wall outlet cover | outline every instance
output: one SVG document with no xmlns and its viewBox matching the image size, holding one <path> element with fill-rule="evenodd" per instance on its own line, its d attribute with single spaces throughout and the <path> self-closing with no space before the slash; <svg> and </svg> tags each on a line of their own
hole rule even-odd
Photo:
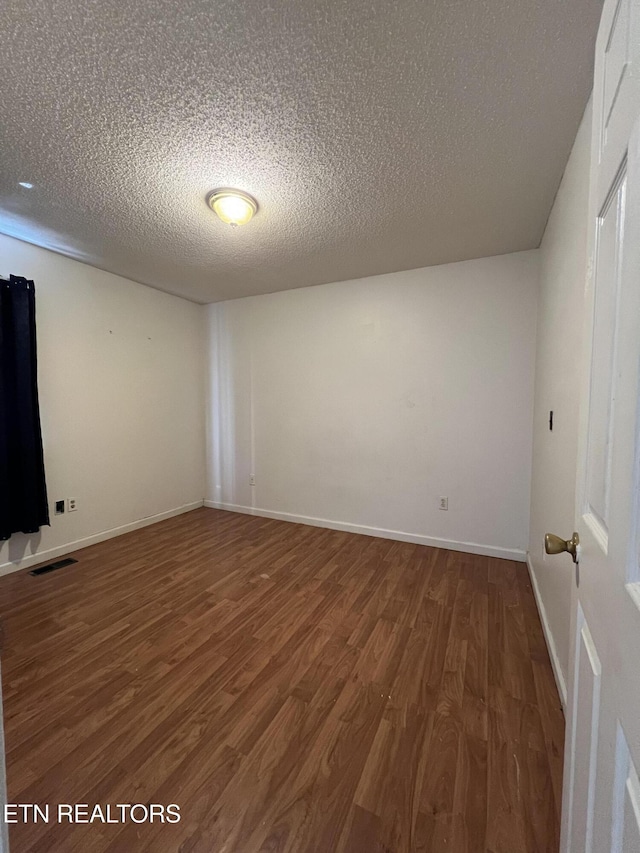
<svg viewBox="0 0 640 853">
<path fill-rule="evenodd" d="M 67 501 L 67 511 L 70 512 L 76 511 L 78 508 L 77 503 L 77 499 L 73 498 L 68 498 Z"/>
</svg>

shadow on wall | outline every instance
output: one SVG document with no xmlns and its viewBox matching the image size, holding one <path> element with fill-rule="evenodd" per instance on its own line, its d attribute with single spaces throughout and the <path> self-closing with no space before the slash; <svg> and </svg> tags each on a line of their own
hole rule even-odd
<svg viewBox="0 0 640 853">
<path fill-rule="evenodd" d="M 232 338 L 226 318 L 227 306 L 218 305 L 210 328 L 211 340 L 208 389 L 207 426 L 209 462 L 208 466 L 211 479 L 210 493 L 215 503 L 237 503 L 236 465 L 235 463 L 236 447 L 235 435 L 236 425 L 234 390 L 235 365 L 233 354 Z"/>
<path fill-rule="evenodd" d="M 6 209 L 12 204 L 12 200 L 4 198 L 5 209 L 0 211 L 0 233 L 33 245 L 56 252 L 84 263 L 90 263 L 93 258 L 91 254 L 83 251 L 77 245 L 63 241 L 60 236 L 50 229 L 40 226 L 36 226 L 26 217 Z M 23 204 L 23 197 L 16 197 L 16 204 Z"/>
</svg>

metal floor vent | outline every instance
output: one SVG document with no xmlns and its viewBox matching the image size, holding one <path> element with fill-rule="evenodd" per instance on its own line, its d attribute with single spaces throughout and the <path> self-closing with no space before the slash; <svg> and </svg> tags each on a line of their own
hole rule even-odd
<svg viewBox="0 0 640 853">
<path fill-rule="evenodd" d="M 36 576 L 48 573 L 79 562 L 75 559 L 71 558 L 66 558 L 38 568 L 30 572 L 30 575 Z"/>
</svg>

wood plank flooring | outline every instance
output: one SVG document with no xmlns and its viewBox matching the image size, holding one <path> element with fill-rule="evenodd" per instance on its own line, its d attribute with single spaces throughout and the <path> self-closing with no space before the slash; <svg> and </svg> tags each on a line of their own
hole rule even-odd
<svg viewBox="0 0 640 853">
<path fill-rule="evenodd" d="M 4 629 L 3 670 L 9 799 L 13 803 L 66 804 L 179 804 L 180 823 L 18 823 L 10 827 L 11 853 L 34 851 L 274 853 L 557 853 L 564 721 L 525 565 L 204 508 L 75 553 L 78 564 L 35 578 L 24 572 L 0 578 L 0 619 Z"/>
</svg>

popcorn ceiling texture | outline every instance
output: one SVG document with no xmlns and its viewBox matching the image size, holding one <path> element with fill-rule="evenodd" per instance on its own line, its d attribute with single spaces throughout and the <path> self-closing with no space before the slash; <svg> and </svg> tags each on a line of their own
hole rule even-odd
<svg viewBox="0 0 640 853">
<path fill-rule="evenodd" d="M 0 103 L 0 231 L 202 303 L 537 247 L 591 87 L 593 46 L 602 2 L 593 0 L 214 0 L 4 0 L 0 12 L 3 53 Z M 208 190 L 228 184 L 255 194 L 261 209 L 250 225 L 235 229 L 220 222 L 204 203 Z M 18 181 L 33 181 L 34 190 L 20 189 Z"/>
</svg>

